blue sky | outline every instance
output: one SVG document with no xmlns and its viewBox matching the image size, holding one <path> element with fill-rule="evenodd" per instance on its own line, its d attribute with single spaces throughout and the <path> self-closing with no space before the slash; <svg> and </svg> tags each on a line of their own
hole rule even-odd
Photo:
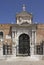
<svg viewBox="0 0 44 65">
<path fill-rule="evenodd" d="M 22 10 L 22 5 L 25 4 L 26 6 L 26 11 L 27 11 L 33 14 L 33 22 L 42 23 L 44 23 L 44 0 L 0 0 L 0 23 L 13 23 L 11 22 L 16 23 L 15 17 L 16 19 L 16 13 L 23 11 Z"/>
</svg>

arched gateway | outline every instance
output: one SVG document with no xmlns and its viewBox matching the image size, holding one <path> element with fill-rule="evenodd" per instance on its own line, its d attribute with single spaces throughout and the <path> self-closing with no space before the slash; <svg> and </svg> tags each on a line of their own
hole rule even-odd
<svg viewBox="0 0 44 65">
<path fill-rule="evenodd" d="M 30 55 L 30 39 L 28 35 L 26 34 L 21 34 L 19 37 L 19 54 L 24 55 Z"/>
</svg>

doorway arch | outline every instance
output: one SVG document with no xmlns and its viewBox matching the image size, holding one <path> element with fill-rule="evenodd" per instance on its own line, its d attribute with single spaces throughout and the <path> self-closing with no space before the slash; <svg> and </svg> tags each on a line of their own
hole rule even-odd
<svg viewBox="0 0 44 65">
<path fill-rule="evenodd" d="M 28 35 L 24 33 L 25 34 L 21 34 L 19 37 L 19 54 L 26 55 L 30 55 L 30 39 L 29 35 Z"/>
</svg>

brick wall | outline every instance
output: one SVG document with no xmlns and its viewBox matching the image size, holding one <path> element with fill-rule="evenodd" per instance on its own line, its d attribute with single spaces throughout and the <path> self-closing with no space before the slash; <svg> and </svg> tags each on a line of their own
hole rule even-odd
<svg viewBox="0 0 44 65">
<path fill-rule="evenodd" d="M 13 43 L 12 42 L 12 40 L 10 39 L 6 39 L 6 35 L 11 35 L 10 32 L 11 32 L 10 29 L 12 25 L 10 24 L 0 24 L 0 31 L 4 32 L 3 33 L 3 43 L 5 44 L 7 40 L 8 45 L 9 44 Z M 1 43 L 0 42 L 0 44 L 1 44 Z"/>
<path fill-rule="evenodd" d="M 36 39 L 37 43 L 39 43 L 40 44 L 43 40 L 44 42 L 44 24 L 39 24 L 37 25 L 37 29 L 36 33 L 37 33 L 36 38 L 37 40 Z"/>
<path fill-rule="evenodd" d="M 6 35 L 11 35 L 11 26 L 14 26 L 14 24 L 0 24 L 0 31 L 3 31 L 4 36 L 4 40 L 3 43 L 7 42 L 6 41 L 10 44 L 12 44 L 12 39 L 6 39 Z M 41 43 L 43 40 L 44 42 L 44 24 L 37 24 L 36 37 L 36 39 L 37 45 Z"/>
</svg>

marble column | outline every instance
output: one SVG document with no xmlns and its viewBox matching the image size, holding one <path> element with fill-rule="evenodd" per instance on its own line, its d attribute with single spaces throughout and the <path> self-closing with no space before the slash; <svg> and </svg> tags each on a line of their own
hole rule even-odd
<svg viewBox="0 0 44 65">
<path fill-rule="evenodd" d="M 31 51 L 31 55 L 34 55 L 35 51 L 35 31 L 32 30 L 32 40 Z"/>
<path fill-rule="evenodd" d="M 35 56 L 36 54 L 36 30 L 35 32 Z"/>
<path fill-rule="evenodd" d="M 16 55 L 16 42 L 15 44 L 16 38 L 15 40 L 16 36 L 16 32 L 14 30 L 12 33 L 12 38 L 13 42 L 12 47 L 12 53 L 15 58 Z"/>
<path fill-rule="evenodd" d="M 0 58 L 1 60 L 4 56 L 3 55 L 3 45 L 0 45 Z"/>
<path fill-rule="evenodd" d="M 15 45 L 12 45 L 12 53 L 15 58 L 16 56 L 16 49 Z"/>
</svg>

